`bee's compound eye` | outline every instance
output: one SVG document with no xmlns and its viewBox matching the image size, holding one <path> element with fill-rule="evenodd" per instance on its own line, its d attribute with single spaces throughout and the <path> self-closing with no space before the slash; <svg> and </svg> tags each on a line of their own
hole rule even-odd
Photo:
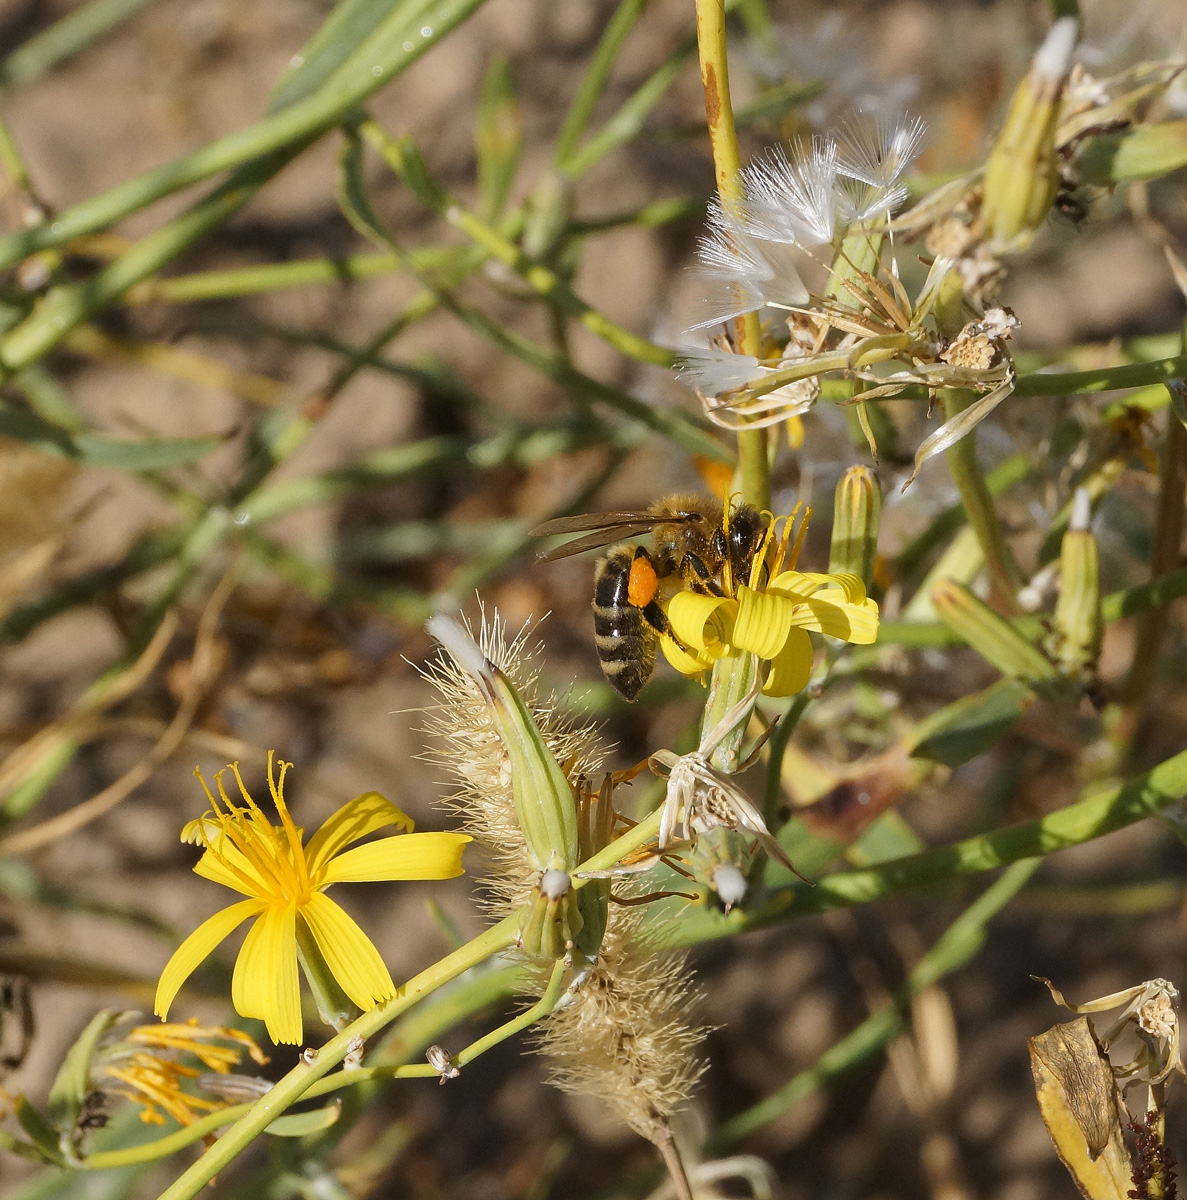
<svg viewBox="0 0 1187 1200">
<path fill-rule="evenodd" d="M 653 563 L 645 554 L 636 554 L 631 565 L 628 586 L 628 600 L 631 605 L 640 608 L 646 607 L 655 597 L 658 587 L 657 577 Z"/>
</svg>

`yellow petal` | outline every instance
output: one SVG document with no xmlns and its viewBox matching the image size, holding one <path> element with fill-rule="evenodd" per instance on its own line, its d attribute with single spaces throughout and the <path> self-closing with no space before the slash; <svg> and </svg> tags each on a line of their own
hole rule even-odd
<svg viewBox="0 0 1187 1200">
<path fill-rule="evenodd" d="M 352 1001 L 365 1011 L 393 997 L 396 991 L 394 983 L 376 948 L 353 919 L 332 900 L 321 893 L 314 893 L 309 902 L 301 906 L 301 916 L 315 939 L 333 976 Z"/>
<path fill-rule="evenodd" d="M 195 874 L 249 896 L 265 896 L 268 890 L 256 867 L 224 837 L 218 843 L 218 855 L 208 848 L 193 869 Z"/>
<path fill-rule="evenodd" d="M 463 874 L 462 851 L 465 844 L 473 839 L 468 835 L 446 832 L 424 832 L 387 837 L 343 852 L 328 862 L 320 877 L 323 887 L 331 883 L 394 880 L 421 880 L 450 878 Z"/>
<path fill-rule="evenodd" d="M 788 633 L 792 627 L 796 603 L 790 597 L 771 592 L 760 592 L 743 585 L 738 588 L 738 612 L 731 639 L 736 647 L 756 653 L 760 658 L 773 659 L 786 642 Z"/>
<path fill-rule="evenodd" d="M 257 900 L 244 900 L 236 903 L 218 912 L 198 926 L 181 944 L 170 958 L 160 977 L 154 1003 L 154 1013 L 165 1019 L 176 995 L 183 983 L 216 947 L 246 919 L 264 910 L 264 904 Z"/>
<path fill-rule="evenodd" d="M 810 629 L 857 644 L 871 644 L 876 641 L 879 627 L 879 614 L 876 602 L 867 600 L 858 605 L 840 601 L 841 592 L 829 590 L 803 601 L 796 609 L 794 624 L 802 628 Z"/>
<path fill-rule="evenodd" d="M 712 667 L 714 660 L 706 656 L 694 655 L 687 651 L 668 635 L 661 635 L 661 649 L 668 662 L 680 673 L 687 676 L 699 676 Z"/>
<path fill-rule="evenodd" d="M 674 596 L 668 606 L 667 615 L 676 638 L 697 653 L 711 659 L 721 658 L 727 651 L 734 620 L 737 612 L 737 602 L 731 599 L 703 595 L 688 591 L 681 591 Z"/>
<path fill-rule="evenodd" d="M 411 833 L 415 823 L 399 808 L 377 792 L 367 792 L 346 803 L 327 819 L 310 840 L 305 850 L 311 876 L 315 876 L 328 860 L 349 844 L 385 826 L 392 825 Z"/>
<path fill-rule="evenodd" d="M 772 658 L 770 669 L 762 690 L 764 694 L 774 697 L 788 696 L 799 692 L 809 683 L 813 662 L 813 651 L 811 639 L 803 629 L 793 628 L 788 631 L 787 640 L 779 653 Z"/>
<path fill-rule="evenodd" d="M 268 907 L 248 933 L 236 962 L 232 982 L 232 1000 L 239 1015 L 264 1020 L 269 1035 L 276 1044 L 300 1044 L 303 1032 L 299 992 L 295 924 L 296 904 L 275 904 Z"/>
<path fill-rule="evenodd" d="M 827 574 L 787 571 L 781 573 L 771 580 L 769 585 L 770 589 L 794 592 L 801 596 L 807 596 L 826 588 L 840 589 L 843 594 L 840 598 L 849 603 L 860 604 L 866 600 L 866 590 L 863 582 L 859 576 L 848 573 Z"/>
</svg>

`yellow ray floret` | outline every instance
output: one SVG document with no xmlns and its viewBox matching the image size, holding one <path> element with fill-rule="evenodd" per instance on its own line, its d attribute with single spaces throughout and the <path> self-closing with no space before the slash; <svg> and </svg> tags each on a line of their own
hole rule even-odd
<svg viewBox="0 0 1187 1200">
<path fill-rule="evenodd" d="M 323 892 L 332 884 L 343 882 L 444 879 L 462 874 L 461 851 L 469 836 L 451 833 L 413 833 L 413 821 L 378 793 L 366 793 L 344 805 L 303 845 L 303 831 L 293 823 L 283 796 L 284 777 L 291 764 L 275 761 L 269 752 L 269 790 L 281 824 L 274 825 L 250 796 L 234 763 L 230 768 L 244 805 L 232 801 L 224 788 L 221 771 L 216 778 L 217 799 L 198 772 L 212 809 L 183 829 L 182 840 L 205 848 L 194 872 L 247 897 L 205 920 L 178 948 L 160 976 L 154 1010 L 163 1019 L 183 982 L 218 945 L 245 920 L 255 918 L 237 958 L 232 983 L 232 1000 L 239 1015 L 264 1020 L 270 1037 L 277 1043 L 299 1044 L 302 1038 L 297 955 L 298 922 L 308 932 L 342 990 L 364 1011 L 395 997 L 396 988 L 378 951 L 352 918 Z M 348 849 L 352 844 L 388 825 L 403 832 Z"/>
<path fill-rule="evenodd" d="M 809 683 L 814 651 L 807 631 L 815 631 L 856 644 L 872 644 L 877 638 L 879 615 L 877 603 L 867 597 L 863 583 L 856 575 L 804 573 L 792 570 L 779 573 L 763 586 L 738 585 L 736 596 L 710 596 L 688 591 L 677 592 L 666 609 L 675 639 L 666 635 L 661 642 L 666 659 L 683 675 L 702 675 L 720 657 L 749 651 L 771 664 L 763 689 L 765 694 L 778 697 L 796 693 Z"/>
</svg>

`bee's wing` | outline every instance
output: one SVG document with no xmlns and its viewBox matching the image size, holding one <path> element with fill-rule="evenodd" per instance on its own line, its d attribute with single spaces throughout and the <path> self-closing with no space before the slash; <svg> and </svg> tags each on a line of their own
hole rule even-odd
<svg viewBox="0 0 1187 1200">
<path fill-rule="evenodd" d="M 547 551 L 543 551 L 538 554 L 539 561 L 553 561 L 587 551 L 604 547 L 624 539 L 641 535 L 653 528 L 656 522 L 650 519 L 646 524 L 642 523 L 617 525 L 613 527 L 599 529 Z"/>
<path fill-rule="evenodd" d="M 645 534 L 660 524 L 701 520 L 701 515 L 696 512 L 671 512 L 659 514 L 649 511 L 619 511 L 561 517 L 541 524 L 530 531 L 530 536 L 540 537 L 588 531 L 587 537 L 579 538 L 538 555 L 540 561 L 551 561 L 608 545 L 620 540 Z"/>
<path fill-rule="evenodd" d="M 530 536 L 539 537 L 596 530 L 621 530 L 626 526 L 639 526 L 644 531 L 665 519 L 647 511 L 612 511 L 608 512 L 579 514 L 547 521 L 530 530 Z"/>
</svg>

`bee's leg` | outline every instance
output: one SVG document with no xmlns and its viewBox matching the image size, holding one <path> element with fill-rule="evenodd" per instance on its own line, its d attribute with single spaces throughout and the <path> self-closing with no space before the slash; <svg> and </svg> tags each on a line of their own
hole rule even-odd
<svg viewBox="0 0 1187 1200">
<path fill-rule="evenodd" d="M 653 600 L 641 608 L 642 617 L 660 636 L 664 634 L 676 638 L 667 616 L 658 601 Z"/>
<path fill-rule="evenodd" d="M 720 585 L 716 582 L 702 558 L 693 552 L 687 552 L 681 561 L 680 573 L 686 585 L 693 591 L 714 596 L 723 596 L 724 592 Z"/>
</svg>

